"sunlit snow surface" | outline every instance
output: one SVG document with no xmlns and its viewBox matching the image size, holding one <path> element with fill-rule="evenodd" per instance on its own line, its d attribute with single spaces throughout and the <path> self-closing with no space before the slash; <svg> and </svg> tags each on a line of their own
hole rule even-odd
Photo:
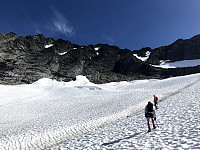
<svg viewBox="0 0 200 150">
<path fill-rule="evenodd" d="M 194 60 L 186 60 L 182 61 L 170 62 L 164 61 L 159 65 L 153 65 L 154 67 L 169 68 L 176 68 L 187 67 L 191 67 L 195 66 L 200 65 L 200 59 L 196 59 Z"/>
<path fill-rule="evenodd" d="M 199 145 L 200 138 L 200 126 L 199 122 L 200 110 L 199 111 L 200 103 L 199 96 L 200 96 L 199 81 L 194 84 L 192 84 L 185 88 L 170 95 L 163 99 L 158 99 L 160 100 L 158 104 L 159 109 L 156 110 L 157 118 L 157 122 L 156 129 L 151 131 L 153 132 L 147 133 L 147 127 L 146 120 L 144 116 L 144 111 L 141 111 L 122 120 L 112 124 L 102 127 L 97 130 L 85 134 L 62 143 L 57 146 L 52 147 L 51 150 L 81 149 L 102 150 L 152 150 L 156 149 L 163 150 L 169 150 L 173 149 L 178 150 L 200 150 L 200 143 Z M 152 123 L 151 126 L 152 129 Z"/>
<path fill-rule="evenodd" d="M 136 54 L 133 54 L 135 57 L 143 61 L 147 61 L 147 60 L 149 57 L 151 53 L 152 52 L 148 51 L 147 50 L 146 55 L 145 57 L 141 57 Z"/>
<path fill-rule="evenodd" d="M 69 52 L 65 52 L 61 53 L 57 53 L 60 55 L 64 55 L 68 53 Z"/>
<path fill-rule="evenodd" d="M 29 149 L 45 149 L 53 146 L 82 134 L 115 122 L 128 116 L 139 112 L 144 109 L 147 102 L 152 99 L 153 95 L 157 95 L 161 99 L 167 99 L 171 96 L 183 90 L 194 83 L 197 84 L 200 78 L 200 74 L 171 78 L 163 80 L 137 80 L 130 82 L 120 82 L 104 84 L 96 84 L 90 83 L 84 76 L 78 76 L 76 81 L 66 82 L 59 82 L 48 79 L 42 79 L 32 84 L 28 85 L 10 86 L 0 85 L 0 145 L 0 149 L 12 149 L 16 150 Z M 146 126 L 143 113 L 133 121 L 143 120 L 143 126 Z M 168 114 L 167 112 L 163 112 L 163 116 Z M 114 137 L 119 139 L 124 137 Z M 189 146 L 183 142 L 184 146 Z M 109 142 L 109 139 L 103 143 Z M 187 89 L 185 91 L 185 92 L 187 96 Z M 109 130 L 105 133 L 109 134 Z M 126 130 L 126 125 L 123 126 Z"/>
<path fill-rule="evenodd" d="M 53 46 L 53 44 L 48 44 L 50 45 L 46 45 L 43 47 L 48 48 L 49 48 Z"/>
</svg>

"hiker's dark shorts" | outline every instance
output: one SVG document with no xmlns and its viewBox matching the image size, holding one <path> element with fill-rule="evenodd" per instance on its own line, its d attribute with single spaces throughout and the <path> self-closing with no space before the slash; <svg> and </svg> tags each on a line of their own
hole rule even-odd
<svg viewBox="0 0 200 150">
<path fill-rule="evenodd" d="M 151 113 L 146 113 L 145 116 L 146 118 L 151 117 L 149 118 L 153 118 L 153 114 Z"/>
</svg>

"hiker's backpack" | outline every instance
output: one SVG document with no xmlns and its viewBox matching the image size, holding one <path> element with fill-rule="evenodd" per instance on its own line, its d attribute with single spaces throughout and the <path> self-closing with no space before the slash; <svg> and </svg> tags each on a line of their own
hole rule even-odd
<svg viewBox="0 0 200 150">
<path fill-rule="evenodd" d="M 154 101 L 157 102 L 158 100 L 157 96 L 156 98 L 155 96 Z"/>
<path fill-rule="evenodd" d="M 147 112 L 153 112 L 153 104 L 152 103 L 148 103 L 147 108 Z"/>
</svg>

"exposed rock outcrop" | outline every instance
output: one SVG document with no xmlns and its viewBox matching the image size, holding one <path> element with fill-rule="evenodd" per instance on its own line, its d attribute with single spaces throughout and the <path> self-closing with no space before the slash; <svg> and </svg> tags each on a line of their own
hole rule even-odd
<svg viewBox="0 0 200 150">
<path fill-rule="evenodd" d="M 46 78 L 56 79 L 60 81 L 69 81 L 74 79 L 78 75 L 85 75 L 91 82 L 98 83 L 104 83 L 124 80 L 129 81 L 135 79 L 158 78 L 165 78 L 173 76 L 183 75 L 200 72 L 200 67 L 193 67 L 186 69 L 165 69 L 152 67 L 150 64 L 159 64 L 161 60 L 170 60 L 172 61 L 195 58 L 200 58 L 200 38 L 199 35 L 188 40 L 178 40 L 171 45 L 158 48 L 153 50 L 150 48 L 144 48 L 139 51 L 134 51 L 140 56 L 145 56 L 146 52 L 150 50 L 151 54 L 147 62 L 144 62 L 136 58 L 133 54 L 133 52 L 127 49 L 121 49 L 116 46 L 112 46 L 105 44 L 100 44 L 84 46 L 73 44 L 69 41 L 65 41 L 61 39 L 57 40 L 50 38 L 46 38 L 41 34 L 32 36 L 20 37 L 13 33 L 7 34 L 0 34 L 0 84 L 14 84 L 31 83 L 45 77 Z"/>
</svg>

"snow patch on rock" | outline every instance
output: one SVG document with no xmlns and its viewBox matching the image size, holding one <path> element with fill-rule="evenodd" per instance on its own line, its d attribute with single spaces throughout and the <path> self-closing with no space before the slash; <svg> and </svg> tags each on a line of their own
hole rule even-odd
<svg viewBox="0 0 200 150">
<path fill-rule="evenodd" d="M 48 44 L 50 45 L 46 45 L 43 47 L 48 48 L 49 48 L 53 46 L 53 44 Z"/>
</svg>

